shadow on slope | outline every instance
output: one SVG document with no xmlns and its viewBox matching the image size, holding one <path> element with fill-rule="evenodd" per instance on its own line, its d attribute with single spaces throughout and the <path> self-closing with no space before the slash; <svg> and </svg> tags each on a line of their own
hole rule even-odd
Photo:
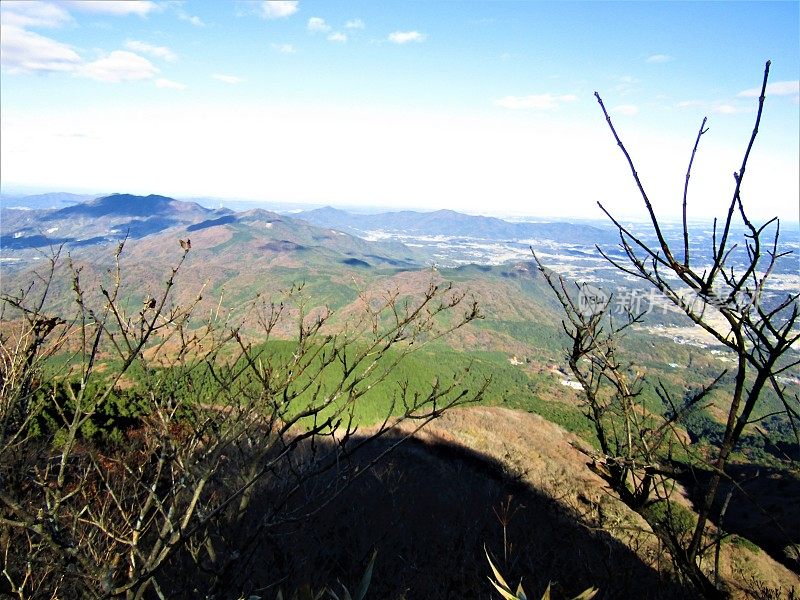
<svg viewBox="0 0 800 600">
<path fill-rule="evenodd" d="M 256 542 L 255 558 L 247 563 L 245 572 L 224 579 L 219 590 L 226 594 L 253 593 L 265 598 L 275 597 L 278 587 L 291 591 L 309 583 L 314 589 L 340 581 L 351 585 L 359 580 L 374 548 L 378 553 L 369 594 L 370 598 L 491 598 L 484 544 L 505 576 L 515 584 L 522 578 L 530 597 L 539 598 L 550 580 L 558 582 L 556 594 L 577 594 L 593 584 L 601 589 L 598 598 L 683 598 L 692 596 L 672 581 L 667 581 L 632 552 L 607 534 L 586 529 L 558 501 L 525 484 L 504 469 L 499 462 L 458 445 L 410 439 L 374 467 L 368 469 L 331 501 L 327 491 L 337 486 L 337 469 L 299 489 L 287 509 L 290 513 L 302 505 L 305 518 L 267 530 Z M 191 596 L 207 587 L 188 564 L 173 564 L 175 575 L 172 596 Z M 264 492 L 253 504 L 248 523 L 224 537 L 234 540 L 246 539 L 274 504 L 269 492 Z M 397 440 L 387 436 L 359 451 L 350 466 L 359 469 Z M 503 514 L 508 515 L 504 558 Z M 309 497 L 318 499 L 320 506 L 305 507 Z"/>
<path fill-rule="evenodd" d="M 755 543 L 773 558 L 800 575 L 800 563 L 797 552 L 791 547 L 800 545 L 800 504 L 794 500 L 800 497 L 800 479 L 789 471 L 756 465 L 733 464 L 726 468 L 735 483 L 723 480 L 712 514 L 715 523 L 719 523 L 719 515 L 722 504 L 730 493 L 731 497 L 722 520 L 722 530 L 740 536 Z M 702 502 L 703 496 L 713 472 L 696 468 L 686 472 L 681 483 L 689 490 L 691 499 L 698 507 Z"/>
</svg>

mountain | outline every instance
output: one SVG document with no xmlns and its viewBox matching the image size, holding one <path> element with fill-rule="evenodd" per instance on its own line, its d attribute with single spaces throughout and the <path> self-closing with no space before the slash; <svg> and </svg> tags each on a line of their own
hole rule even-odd
<svg viewBox="0 0 800 600">
<path fill-rule="evenodd" d="M 63 193 L 65 192 L 56 192 L 33 195 L 14 195 L 4 194 L 0 195 L 0 207 L 5 208 L 11 208 L 27 210 L 36 210 L 57 209 L 73 205 L 96 198 L 98 195 Z"/>
<path fill-rule="evenodd" d="M 4 253 L 42 248 L 64 244 L 71 248 L 99 245 L 124 239 L 137 240 L 165 234 L 161 237 L 149 239 L 147 245 L 152 248 L 169 240 L 190 235 L 218 239 L 226 237 L 237 241 L 241 251 L 251 246 L 283 253 L 309 251 L 326 252 L 337 255 L 357 266 L 384 264 L 400 267 L 417 265 L 419 256 L 399 242 L 374 243 L 342 232 L 316 226 L 307 222 L 260 209 L 236 213 L 228 209 L 208 209 L 194 202 L 187 202 L 160 195 L 139 196 L 128 194 L 112 194 L 54 210 L 3 208 L 0 226 L 0 248 Z"/>
<path fill-rule="evenodd" d="M 439 210 L 430 212 L 403 211 L 374 214 L 356 214 L 330 207 L 301 212 L 293 215 L 316 225 L 338 229 L 361 236 L 376 232 L 394 233 L 415 236 L 423 235 L 430 236 L 467 237 L 476 239 L 506 241 L 534 240 L 545 239 L 562 243 L 616 243 L 616 235 L 613 230 L 600 228 L 588 225 L 559 222 L 533 223 L 529 222 L 510 222 L 494 217 L 468 215 L 450 210 Z"/>
<path fill-rule="evenodd" d="M 114 250 L 121 239 L 128 237 L 122 257 L 126 287 L 135 298 L 162 282 L 164 272 L 182 256 L 179 240 L 191 239 L 191 250 L 181 270 L 187 280 L 178 293 L 180 302 L 188 302 L 202 285 L 211 310 L 217 301 L 234 311 L 259 294 L 282 299 L 282 291 L 301 284 L 311 306 L 327 305 L 345 315 L 359 312 L 362 292 L 378 298 L 392 290 L 412 296 L 427 288 L 431 281 L 454 280 L 459 288 L 475 294 L 491 317 L 482 329 L 470 329 L 458 345 L 466 348 L 489 347 L 506 349 L 513 354 L 528 355 L 527 343 L 540 335 L 526 330 L 524 340 L 494 326 L 494 320 L 521 322 L 534 316 L 547 323 L 555 319 L 554 307 L 541 305 L 551 299 L 530 264 L 508 265 L 495 267 L 467 266 L 447 272 L 429 268 L 429 254 L 394 240 L 370 241 L 333 228 L 317 226 L 306 221 L 260 209 L 235 213 L 229 210 L 212 210 L 163 196 L 135 196 L 118 193 L 54 211 L 7 211 L 11 218 L 2 219 L 0 254 L 4 270 L 3 291 L 26 287 L 31 272 L 48 248 L 63 243 L 76 265 L 82 267 L 84 282 L 103 280 L 114 262 Z M 70 274 L 62 272 L 53 288 L 55 298 L 69 299 Z"/>
<path fill-rule="evenodd" d="M 87 201 L 55 211 L 47 218 L 54 220 L 76 217 L 140 217 L 147 218 L 159 215 L 172 215 L 176 213 L 193 216 L 207 214 L 211 211 L 200 206 L 199 204 L 179 201 L 168 197 L 157 195 L 140 196 L 117 193 Z"/>
<path fill-rule="evenodd" d="M 189 203 L 158 195 L 138 196 L 127 194 L 114 194 L 98 198 L 91 198 L 82 202 L 53 210 L 39 209 L 23 210 L 3 207 L 0 228 L 0 247 L 3 251 L 42 248 L 64 244 L 73 247 L 100 244 L 126 237 L 136 239 L 178 226 L 186 226 L 211 217 L 220 217 L 231 212 L 226 209 L 216 211 L 204 208 L 195 203 Z"/>
<path fill-rule="evenodd" d="M 424 256 L 396 241 L 373 242 L 339 231 L 318 227 L 307 222 L 260 209 L 237 213 L 227 209 L 210 210 L 192 202 L 184 202 L 158 195 L 142 196 L 115 194 L 56 210 L 30 210 L 4 209 L 0 226 L 0 258 L 4 271 L 2 285 L 5 291 L 25 286 L 24 282 L 43 254 L 62 245 L 76 263 L 83 267 L 85 277 L 100 278 L 113 263 L 114 251 L 120 240 L 127 239 L 123 258 L 128 265 L 128 280 L 135 293 L 161 279 L 156 275 L 180 256 L 179 240 L 191 239 L 193 249 L 187 258 L 185 271 L 196 281 L 205 281 L 214 292 L 224 293 L 231 306 L 269 290 L 277 291 L 304 282 L 307 291 L 332 306 L 340 306 L 357 299 L 357 287 L 353 285 L 354 277 L 363 280 L 402 270 L 419 268 L 425 264 Z"/>
<path fill-rule="evenodd" d="M 378 265 L 397 267 L 417 267 L 421 265 L 420 258 L 409 248 L 398 242 L 372 242 L 338 231 L 313 225 L 308 222 L 261 209 L 253 209 L 245 212 L 229 214 L 195 223 L 186 227 L 187 234 L 191 233 L 194 240 L 214 240 L 209 250 L 218 253 L 232 249 L 238 252 L 265 251 L 279 255 L 283 254 L 304 253 L 306 263 L 313 262 L 311 255 L 323 255 L 343 264 L 366 267 Z M 219 244 L 222 237 L 227 239 Z"/>
</svg>

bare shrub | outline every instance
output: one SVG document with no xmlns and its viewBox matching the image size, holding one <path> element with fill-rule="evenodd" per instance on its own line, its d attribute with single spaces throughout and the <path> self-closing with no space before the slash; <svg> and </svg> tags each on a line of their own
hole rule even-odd
<svg viewBox="0 0 800 600">
<path fill-rule="evenodd" d="M 610 296 L 587 307 L 580 302 L 586 288 L 570 284 L 535 259 L 567 315 L 564 328 L 571 342 L 567 360 L 583 391 L 587 416 L 592 423 L 602 454 L 593 457 L 592 467 L 603 476 L 624 502 L 644 516 L 668 550 L 679 573 L 706 597 L 726 597 L 717 573 L 722 519 L 732 495 L 722 501 L 720 487 L 724 480 L 737 484 L 727 471 L 730 457 L 746 428 L 763 417 L 755 412 L 768 388 L 774 392 L 783 407 L 782 413 L 797 433 L 799 397 L 779 381 L 780 375 L 800 362 L 789 351 L 798 339 L 798 293 L 788 293 L 777 300 L 769 297 L 766 289 L 777 264 L 787 253 L 779 250 L 780 222 L 775 218 L 757 227 L 746 214 L 741 192 L 747 165 L 761 122 L 770 65 L 766 62 L 755 124 L 740 168 L 734 175 L 734 191 L 724 220 L 715 220 L 711 248 L 704 249 L 691 246 L 687 220 L 688 190 L 693 162 L 702 136 L 708 131 L 704 118 L 691 153 L 682 202 L 682 248 L 671 247 L 630 156 L 617 132 L 599 94 L 595 94 L 614 138 L 623 153 L 648 214 L 655 243 L 646 242 L 643 235 L 627 227 L 599 205 L 617 229 L 625 260 L 619 260 L 597 248 L 615 268 L 654 287 L 697 326 L 712 335 L 733 357 L 733 383 L 725 410 L 724 432 L 710 459 L 692 450 L 674 428 L 684 415 L 698 405 L 728 374 L 727 369 L 681 400 L 673 399 L 664 386 L 656 386 L 667 409 L 664 418 L 654 418 L 641 405 L 642 376 L 620 354 L 620 338 L 628 328 L 640 322 L 643 315 L 630 312 L 617 323 L 609 316 Z M 681 444 L 693 461 L 711 471 L 695 516 L 671 499 L 678 471 L 667 463 L 677 446 Z M 734 244 L 734 219 L 738 216 L 746 232 L 743 239 Z M 710 255 L 710 264 L 704 264 L 704 255 Z"/>
<path fill-rule="evenodd" d="M 259 331 L 249 333 L 218 310 L 198 315 L 199 294 L 194 301 L 174 304 L 176 285 L 191 244 L 181 241 L 181 254 L 160 290 L 131 310 L 121 268 L 122 243 L 115 253 L 115 265 L 97 295 L 86 292 L 79 268 L 72 267 L 72 314 L 48 311 L 59 254 L 27 290 L 2 297 L 2 336 L 0 340 L 0 546 L 3 567 L 0 591 L 20 597 L 166 597 L 178 565 L 182 577 L 200 582 L 207 597 L 231 597 L 236 575 L 249 567 L 257 538 L 277 527 L 301 520 L 322 507 L 359 473 L 350 469 L 349 455 L 407 420 L 418 429 L 453 406 L 480 399 L 486 384 L 467 390 L 458 378 L 436 381 L 423 391 L 402 383 L 395 386 L 382 423 L 368 436 L 357 436 L 356 411 L 368 390 L 388 382 L 407 354 L 479 317 L 476 303 L 444 286 L 431 285 L 412 299 L 389 294 L 380 299 L 364 298 L 364 313 L 339 328 L 329 327 L 330 311 L 289 310 L 297 289 L 281 305 L 255 301 L 246 317 L 259 323 Z M 294 319 L 296 335 L 291 342 L 275 342 L 272 337 L 286 319 Z M 254 511 L 252 499 L 266 490 L 270 501 Z M 317 475 L 334 472 L 338 475 L 314 487 Z"/>
</svg>

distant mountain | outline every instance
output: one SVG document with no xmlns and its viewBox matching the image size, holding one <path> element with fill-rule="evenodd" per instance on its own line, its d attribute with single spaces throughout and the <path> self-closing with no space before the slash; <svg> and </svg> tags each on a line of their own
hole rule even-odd
<svg viewBox="0 0 800 600">
<path fill-rule="evenodd" d="M 139 196 L 128 194 L 113 194 L 107 196 L 94 199 L 61 209 L 50 214 L 47 218 L 51 220 L 70 218 L 74 216 L 95 218 L 108 216 L 113 217 L 143 217 L 147 218 L 159 215 L 166 215 L 177 213 L 205 214 L 211 211 L 195 203 L 189 203 L 178 201 L 168 197 L 157 195 Z"/>
<path fill-rule="evenodd" d="M 215 210 L 206 209 L 195 203 L 178 201 L 168 197 L 156 195 L 142 196 L 127 194 L 113 194 L 98 198 L 90 198 L 82 202 L 53 210 L 3 208 L 0 226 L 0 247 L 4 250 L 19 250 L 50 247 L 65 244 L 75 247 L 98 244 L 124 238 L 138 239 L 174 227 L 190 225 L 211 218 L 219 218 L 230 213 L 229 209 Z M 61 198 L 64 194 L 52 194 L 53 199 Z"/>
<path fill-rule="evenodd" d="M 250 200 L 239 200 L 224 198 L 202 197 L 186 197 L 181 200 L 196 202 L 202 206 L 209 208 L 228 208 L 238 212 L 242 212 L 257 208 L 284 214 L 291 214 L 305 210 L 322 206 L 321 204 L 315 204 L 291 202 Z"/>
<path fill-rule="evenodd" d="M 12 195 L 6 194 L 0 195 L 0 207 L 5 208 L 28 209 L 36 210 L 59 209 L 68 206 L 70 206 L 96 198 L 98 195 L 78 194 L 58 192 L 33 195 Z"/>
<path fill-rule="evenodd" d="M 544 223 L 510 222 L 494 217 L 468 215 L 450 210 L 441 210 L 429 212 L 404 211 L 365 215 L 352 213 L 330 207 L 301 212 L 294 216 L 319 226 L 330 227 L 362 236 L 375 232 L 388 232 L 400 234 L 457 237 L 465 237 L 496 241 L 545 239 L 565 243 L 595 243 L 616 242 L 616 236 L 613 231 L 588 225 L 559 222 Z"/>
<path fill-rule="evenodd" d="M 42 257 L 63 244 L 73 263 L 82 268 L 82 277 L 89 288 L 98 289 L 95 282 L 103 280 L 114 263 L 114 253 L 120 239 L 127 238 L 122 258 L 127 297 L 139 302 L 141 295 L 163 283 L 162 274 L 179 260 L 183 251 L 178 240 L 191 240 L 191 250 L 182 266 L 182 284 L 175 301 L 181 303 L 192 302 L 199 286 L 206 289 L 202 311 L 216 310 L 218 304 L 235 311 L 242 311 L 256 297 L 285 299 L 285 290 L 302 288 L 302 295 L 314 302 L 313 306 L 326 305 L 336 310 L 359 301 L 359 289 L 379 280 L 417 271 L 427 264 L 426 256 L 396 241 L 372 242 L 352 235 L 260 209 L 237 213 L 226 210 L 211 210 L 162 196 L 140 197 L 120 194 L 101 198 L 56 211 L 22 211 L 2 209 L 14 218 L 0 223 L 0 261 L 4 273 L 0 281 L 2 291 L 25 289 L 31 282 L 31 272 L 43 266 Z M 53 301 L 65 307 L 70 301 L 71 278 L 62 259 L 56 283 L 50 288 Z M 424 272 L 421 277 L 427 280 L 431 273 Z"/>
<path fill-rule="evenodd" d="M 33 261 L 41 259 L 41 251 L 63 245 L 74 255 L 97 264 L 107 262 L 112 247 L 124 238 L 128 239 L 128 255 L 134 255 L 139 264 L 158 263 L 174 254 L 178 239 L 193 239 L 192 261 L 195 271 L 213 280 L 222 277 L 234 278 L 241 274 L 249 281 L 273 267 L 283 268 L 288 284 L 301 272 L 300 278 L 307 279 L 307 273 L 321 271 L 417 268 L 425 263 L 424 257 L 399 242 L 373 242 L 328 228 L 322 228 L 301 220 L 259 209 L 236 213 L 228 209 L 211 210 L 193 202 L 185 202 L 159 195 L 139 196 L 127 194 L 113 194 L 55 210 L 27 210 L 3 208 L 0 224 L 0 256 L 5 267 L 23 271 Z"/>
<path fill-rule="evenodd" d="M 187 234 L 192 233 L 192 239 L 203 240 L 203 246 L 216 256 L 232 252 L 228 259 L 236 261 L 235 253 L 242 255 L 252 252 L 257 261 L 263 252 L 270 261 L 280 256 L 286 262 L 293 262 L 301 257 L 307 268 L 328 261 L 345 265 L 365 267 L 399 267 L 404 268 L 420 266 L 420 258 L 409 248 L 399 242 L 370 242 L 334 229 L 318 227 L 302 220 L 259 209 L 253 209 L 245 212 L 228 214 L 198 222 L 186 227 Z"/>
</svg>

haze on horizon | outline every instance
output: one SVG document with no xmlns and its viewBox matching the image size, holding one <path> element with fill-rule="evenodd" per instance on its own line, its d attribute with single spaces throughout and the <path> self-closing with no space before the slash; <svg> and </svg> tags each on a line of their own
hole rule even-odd
<svg viewBox="0 0 800 600">
<path fill-rule="evenodd" d="M 0 5 L 2 102 L 0 160 L 3 193 L 22 188 L 57 191 L 123 192 L 351 206 L 447 208 L 476 214 L 600 217 L 597 200 L 624 217 L 642 215 L 637 190 L 592 93 L 601 94 L 660 214 L 677 216 L 689 155 L 703 115 L 711 127 L 701 143 L 690 187 L 690 218 L 718 215 L 728 203 L 753 123 L 765 60 L 773 61 L 763 122 L 747 171 L 742 197 L 752 216 L 797 218 L 800 193 L 800 36 L 798 2 L 670 3 L 421 2 L 417 3 L 325 2 L 20 2 L 4 0 Z"/>
</svg>

